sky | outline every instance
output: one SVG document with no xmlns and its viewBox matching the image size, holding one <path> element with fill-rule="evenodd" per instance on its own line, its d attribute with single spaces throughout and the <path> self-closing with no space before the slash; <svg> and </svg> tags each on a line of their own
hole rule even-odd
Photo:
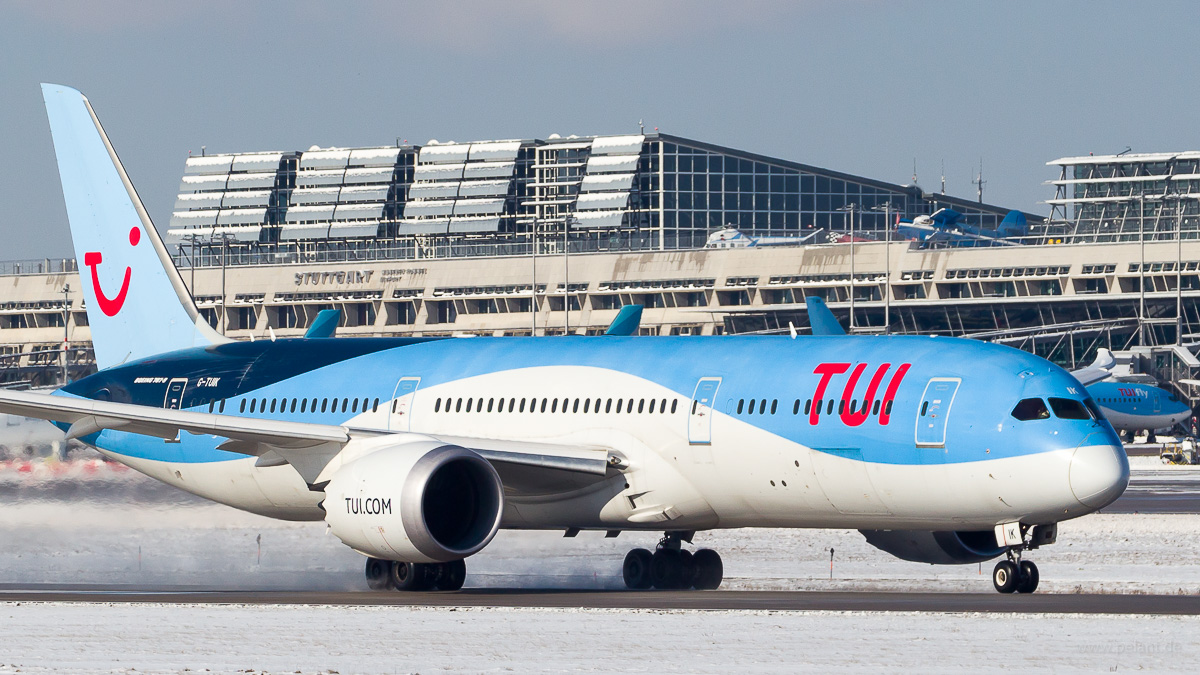
<svg viewBox="0 0 1200 675">
<path fill-rule="evenodd" d="M 1046 162 L 1063 156 L 1200 149 L 1194 137 L 1200 100 L 1195 69 L 1200 60 L 1200 2 L 917 2 L 872 0 L 711 2 L 702 0 L 449 2 L 181 2 L 0 0 L 0 260 L 71 256 L 71 242 L 39 82 L 71 85 L 88 96 L 158 228 L 166 229 L 188 153 L 240 152 L 416 143 L 637 132 L 639 120 L 649 129 L 896 183 L 911 183 L 915 163 L 919 185 L 938 191 L 944 162 L 947 193 L 972 198 L 981 161 L 986 202 L 1046 215 L 1056 173 Z"/>
</svg>

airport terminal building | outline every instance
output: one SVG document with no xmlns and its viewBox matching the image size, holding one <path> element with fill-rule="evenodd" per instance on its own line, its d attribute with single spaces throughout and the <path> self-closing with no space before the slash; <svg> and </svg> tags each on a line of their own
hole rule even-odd
<svg viewBox="0 0 1200 675">
<path fill-rule="evenodd" d="M 1050 221 L 1027 213 L 1028 237 L 982 243 L 976 238 L 900 241 L 889 224 L 953 208 L 974 226 L 993 230 L 1010 209 L 663 134 L 638 135 L 215 155 L 188 158 L 166 239 L 202 312 L 214 326 L 238 338 L 300 335 L 322 308 L 342 309 L 341 335 L 520 335 L 601 333 L 623 304 L 644 304 L 643 334 L 664 335 L 785 332 L 807 327 L 804 297 L 817 294 L 855 331 L 973 336 L 1006 342 L 1071 364 L 1089 359 L 1097 346 L 1174 345 L 1200 331 L 1200 241 L 1188 216 L 1195 207 L 1184 163 L 1162 178 L 1159 157 L 1066 158 L 1049 163 L 1060 170 Z M 72 369 L 86 371 L 89 337 L 73 260 L 5 263 L 0 272 L 13 278 L 0 309 L 0 344 L 8 378 L 50 383 L 58 377 L 64 336 L 72 349 Z M 1136 189 L 1138 206 L 1157 216 L 1121 220 L 1119 236 L 1102 236 L 1114 207 Z M 1191 368 L 1191 352 L 1181 348 L 1160 359 L 1163 368 Z M 709 243 L 711 234 L 730 225 L 746 237 Z"/>
</svg>

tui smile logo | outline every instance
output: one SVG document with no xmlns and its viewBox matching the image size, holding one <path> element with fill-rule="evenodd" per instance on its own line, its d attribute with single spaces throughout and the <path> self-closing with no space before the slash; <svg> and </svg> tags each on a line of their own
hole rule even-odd
<svg viewBox="0 0 1200 675">
<path fill-rule="evenodd" d="M 103 258 L 100 251 L 85 252 L 84 265 L 90 268 L 92 284 L 98 306 L 105 315 L 111 317 L 119 313 L 123 307 L 130 284 L 132 271 L 130 267 L 126 267 L 122 284 L 116 296 L 110 299 L 106 295 L 101 287 L 98 275 L 98 267 L 102 262 Z M 135 226 L 129 230 L 129 242 L 131 246 L 138 246 L 141 237 L 140 229 Z"/>
</svg>

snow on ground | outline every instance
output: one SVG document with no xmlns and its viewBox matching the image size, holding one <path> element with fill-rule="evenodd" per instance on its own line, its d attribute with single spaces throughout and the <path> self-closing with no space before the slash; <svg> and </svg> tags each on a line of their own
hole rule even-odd
<svg viewBox="0 0 1200 675">
<path fill-rule="evenodd" d="M 323 523 L 287 523 L 200 501 L 127 504 L 84 498 L 6 501 L 0 512 L 0 584 L 113 584 L 146 587 L 178 586 L 233 589 L 362 589 L 362 559 L 328 534 Z M 742 529 L 699 533 L 694 543 L 720 551 L 725 563 L 727 589 L 925 590 L 991 592 L 990 565 L 932 566 L 901 561 L 867 545 L 860 534 L 851 530 Z M 1200 515 L 1096 514 L 1061 524 L 1058 543 L 1028 554 L 1040 566 L 1043 592 L 1103 592 L 1200 593 Z M 627 533 L 613 540 L 587 531 L 570 540 L 558 532 L 501 532 L 487 549 L 468 560 L 468 587 L 621 588 L 620 567 L 625 553 L 634 546 L 654 547 L 658 535 Z M 830 579 L 830 548 L 834 549 L 833 575 Z"/>
<path fill-rule="evenodd" d="M 1032 617 L 1015 615 L 816 612 L 734 612 L 289 606 L 145 605 L 0 603 L 0 673 L 178 673 L 186 670 L 217 673 L 598 672 L 792 673 L 797 672 L 958 672 L 986 670 L 1065 673 L 1144 669 L 1165 672 L 1195 672 L 1200 658 L 1200 617 L 1176 617 L 1059 615 Z"/>
</svg>

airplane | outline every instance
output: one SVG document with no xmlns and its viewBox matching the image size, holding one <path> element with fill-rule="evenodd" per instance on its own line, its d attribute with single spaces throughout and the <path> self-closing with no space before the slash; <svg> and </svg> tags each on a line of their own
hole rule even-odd
<svg viewBox="0 0 1200 675">
<path fill-rule="evenodd" d="M 1119 432 L 1131 434 L 1147 429 L 1152 435 L 1155 430 L 1170 429 L 1191 417 L 1193 413 L 1190 406 L 1173 393 L 1150 384 L 1111 380 L 1110 368 L 1117 362 L 1110 350 L 1100 348 L 1092 364 L 1071 373 L 1088 391 L 1111 425 Z M 845 331 L 822 299 L 814 295 L 805 299 L 813 335 L 846 335 Z"/>
<path fill-rule="evenodd" d="M 485 548 L 500 529 L 662 534 L 656 549 L 634 548 L 625 556 L 621 575 L 629 589 L 716 589 L 725 575 L 720 553 L 696 546 L 705 531 L 721 528 L 855 528 L 874 546 L 902 559 L 938 564 L 973 564 L 1000 557 L 991 577 L 997 591 L 1031 593 L 1038 587 L 1039 571 L 1025 553 L 1057 541 L 1057 523 L 1091 513 L 1116 500 L 1129 483 L 1129 464 L 1119 440 L 1090 397 L 1067 372 L 1041 358 L 1006 346 L 942 337 L 742 336 L 676 337 L 283 338 L 233 342 L 213 329 L 198 312 L 89 101 L 75 89 L 46 83 L 43 89 L 99 370 L 50 394 L 0 391 L 0 411 L 48 420 L 115 461 L 209 500 L 278 519 L 324 521 L 332 535 L 365 557 L 366 586 L 376 590 L 458 590 L 466 578 L 465 559 Z"/>
<path fill-rule="evenodd" d="M 923 242 L 946 241 L 954 241 L 964 245 L 988 246 L 993 245 L 1015 245 L 1005 240 L 1007 238 L 1024 236 L 1027 232 L 1027 220 L 1024 214 L 1018 211 L 1010 211 L 995 230 L 968 225 L 962 222 L 964 214 L 949 208 L 942 208 L 929 215 L 918 216 L 911 221 L 898 220 L 897 229 L 899 236 Z"/>
<path fill-rule="evenodd" d="M 1102 381 L 1088 386 L 1089 391 L 1107 418 L 1118 432 L 1132 434 L 1144 430 L 1148 431 L 1151 439 L 1155 431 L 1171 429 L 1192 417 L 1193 412 L 1190 406 L 1173 393 L 1151 384 L 1125 381 Z"/>
</svg>

